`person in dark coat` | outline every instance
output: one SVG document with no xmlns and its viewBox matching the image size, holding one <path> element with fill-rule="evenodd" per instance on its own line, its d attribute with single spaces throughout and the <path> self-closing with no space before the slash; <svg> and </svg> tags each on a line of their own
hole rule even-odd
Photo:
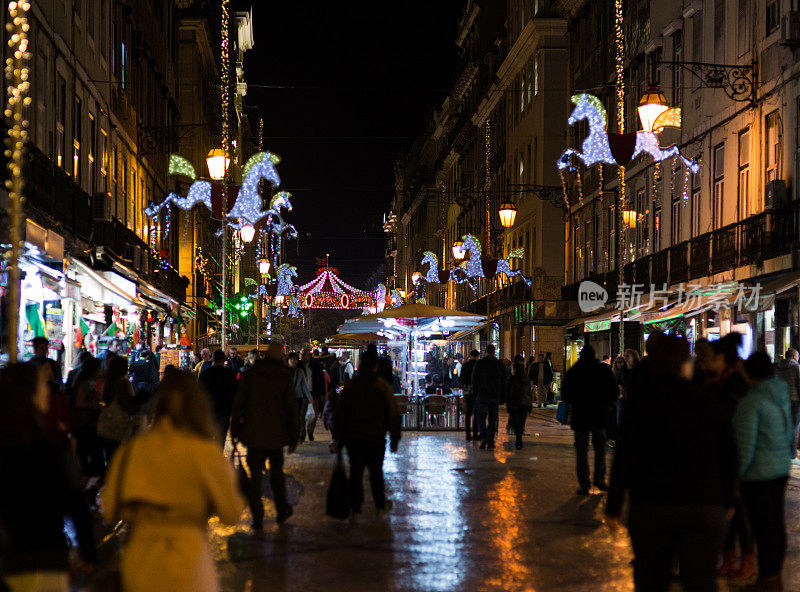
<svg viewBox="0 0 800 592">
<path fill-rule="evenodd" d="M 69 590 L 70 555 L 68 541 L 64 531 L 64 519 L 70 516 L 77 536 L 79 556 L 83 562 L 90 564 L 97 560 L 89 510 L 82 496 L 80 472 L 65 434 L 46 430 L 42 422 L 49 403 L 47 378 L 42 368 L 31 364 L 12 364 L 0 370 L 0 473 L 3 477 L 3 485 L 0 489 L 0 522 L 3 526 L 3 578 L 11 590 L 30 590 L 30 578 L 37 576 L 44 586 L 36 589 Z"/>
<path fill-rule="evenodd" d="M 292 371 L 284 362 L 283 346 L 273 342 L 269 348 L 267 358 L 256 361 L 250 370 L 242 376 L 234 399 L 231 424 L 231 434 L 235 447 L 240 440 L 247 448 L 247 464 L 250 471 L 247 495 L 252 515 L 252 526 L 257 535 L 263 532 L 262 480 L 268 459 L 270 468 L 270 483 L 273 493 L 277 514 L 276 520 L 280 525 L 294 513 L 287 500 L 285 478 L 283 471 L 284 457 L 284 446 L 290 454 L 296 449 L 298 436 L 297 429 L 297 409 Z"/>
<path fill-rule="evenodd" d="M 232 412 L 234 396 L 237 388 L 237 382 L 232 370 L 225 365 L 225 358 L 223 350 L 216 350 L 212 357 L 213 365 L 200 373 L 199 382 L 211 399 L 214 417 L 218 432 L 220 445 L 224 446 Z"/>
<path fill-rule="evenodd" d="M 608 410 L 616 401 L 618 391 L 613 375 L 609 367 L 596 360 L 594 349 L 587 344 L 581 351 L 579 360 L 566 372 L 562 388 L 562 399 L 571 405 L 570 421 L 575 440 L 577 475 L 579 484 L 578 495 L 588 495 L 590 487 L 588 455 L 589 437 L 591 435 L 595 456 L 593 482 L 598 489 L 608 490 L 605 479 L 606 473 L 606 427 Z"/>
<path fill-rule="evenodd" d="M 390 451 L 396 453 L 401 435 L 401 417 L 390 385 L 377 374 L 378 360 L 374 352 L 368 351 L 362 354 L 357 376 L 343 390 L 335 408 L 333 433 L 335 442 L 346 449 L 350 463 L 349 488 L 353 522 L 361 511 L 363 500 L 363 475 L 365 468 L 369 470 L 371 491 L 376 508 L 381 513 L 391 509 L 391 501 L 386 498 L 384 486 L 383 465 L 386 444 L 385 439 L 388 431 L 390 438 Z"/>
<path fill-rule="evenodd" d="M 625 493 L 630 501 L 629 532 L 634 553 L 634 581 L 636 590 L 664 592 L 671 587 L 673 561 L 677 558 L 680 564 L 680 576 L 685 590 L 717 591 L 717 562 L 724 538 L 726 515 L 732 512 L 737 471 L 736 446 L 730 420 L 716 398 L 707 390 L 686 380 L 682 375 L 689 356 L 689 344 L 683 339 L 662 335 L 658 348 L 648 349 L 646 374 L 638 371 L 629 384 L 627 417 L 620 426 L 621 436 L 614 459 L 606 510 L 609 525 L 614 529 L 618 525 Z"/>
<path fill-rule="evenodd" d="M 507 405 L 511 424 L 516 436 L 515 447 L 517 450 L 522 449 L 523 445 L 522 437 L 524 433 L 525 424 L 527 416 L 532 409 L 531 386 L 531 382 L 525 370 L 524 358 L 521 354 L 515 357 L 512 368 L 512 375 L 508 385 L 508 390 Z"/>
<path fill-rule="evenodd" d="M 504 399 L 506 384 L 506 370 L 502 363 L 496 358 L 494 345 L 488 344 L 485 350 L 485 357 L 477 361 L 474 368 L 471 381 L 475 398 L 475 407 L 478 418 L 481 442 L 480 449 L 493 449 L 495 445 L 494 440 L 497 429 L 498 415 L 498 409 L 500 402 Z"/>
<path fill-rule="evenodd" d="M 537 407 L 541 408 L 546 407 L 548 400 L 548 395 L 553 378 L 553 374 L 552 367 L 543 354 L 539 354 L 537 361 L 530 365 L 528 376 L 531 383 L 536 390 Z"/>
<path fill-rule="evenodd" d="M 462 385 L 463 393 L 466 437 L 466 441 L 479 440 L 479 428 L 476 414 L 475 413 L 475 394 L 472 385 L 472 377 L 475 365 L 481 356 L 479 350 L 471 350 L 468 361 L 463 364 L 459 378 Z"/>
</svg>

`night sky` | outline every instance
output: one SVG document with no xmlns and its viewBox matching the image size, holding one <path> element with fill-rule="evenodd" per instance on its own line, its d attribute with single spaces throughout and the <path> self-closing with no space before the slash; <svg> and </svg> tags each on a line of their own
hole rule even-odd
<svg viewBox="0 0 800 592">
<path fill-rule="evenodd" d="M 299 253 L 294 241 L 289 241 L 289 261 L 297 266 L 302 283 L 314 278 L 316 259 L 330 252 L 332 265 L 340 269 L 342 278 L 360 289 L 384 259 L 383 215 L 389 210 L 394 189 L 393 162 L 400 151 L 424 132 L 427 116 L 446 94 L 458 56 L 454 39 L 464 0 L 449 0 L 390 2 L 332 2 L 293 0 L 289 2 L 238 2 L 238 9 L 253 5 L 255 47 L 245 54 L 245 75 L 249 86 L 244 105 L 256 131 L 259 117 L 264 117 L 265 147 L 281 156 L 280 172 L 283 188 L 292 192 L 294 211 L 285 218 L 299 229 Z"/>
</svg>

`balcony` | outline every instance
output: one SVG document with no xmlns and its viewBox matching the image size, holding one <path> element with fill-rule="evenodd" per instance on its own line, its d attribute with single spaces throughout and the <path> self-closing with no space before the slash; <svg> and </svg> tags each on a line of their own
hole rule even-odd
<svg viewBox="0 0 800 592">
<path fill-rule="evenodd" d="M 792 248 L 800 239 L 800 202 L 794 202 L 781 208 L 766 211 L 738 222 L 696 237 L 624 265 L 624 282 L 642 284 L 647 290 L 652 283 L 658 288 L 665 284 L 673 285 L 751 264 L 759 265 L 765 260 L 790 253 Z M 615 298 L 618 273 L 612 269 L 608 274 L 586 278 L 606 288 L 611 299 Z M 576 282 L 562 287 L 562 300 L 577 300 L 578 288 L 581 282 Z"/>
</svg>

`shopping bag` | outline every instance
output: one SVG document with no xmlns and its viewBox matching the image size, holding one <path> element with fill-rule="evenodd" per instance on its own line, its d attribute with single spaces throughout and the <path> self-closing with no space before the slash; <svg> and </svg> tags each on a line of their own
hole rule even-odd
<svg viewBox="0 0 800 592">
<path fill-rule="evenodd" d="M 97 425 L 97 434 L 101 437 L 116 442 L 121 442 L 127 439 L 131 436 L 133 426 L 130 415 L 122 409 L 117 400 L 115 399 L 101 411 Z"/>
<path fill-rule="evenodd" d="M 569 404 L 564 401 L 559 401 L 557 408 L 556 419 L 559 424 L 565 425 L 569 423 L 569 415 L 570 413 Z"/>
<path fill-rule="evenodd" d="M 326 509 L 326 515 L 338 519 L 343 520 L 348 518 L 350 514 L 350 508 L 347 477 L 344 466 L 341 453 L 338 453 L 336 465 L 333 472 L 327 494 Z"/>
<path fill-rule="evenodd" d="M 316 420 L 316 415 L 313 404 L 309 402 L 306 412 L 305 417 L 305 421 L 308 423 Z"/>
</svg>

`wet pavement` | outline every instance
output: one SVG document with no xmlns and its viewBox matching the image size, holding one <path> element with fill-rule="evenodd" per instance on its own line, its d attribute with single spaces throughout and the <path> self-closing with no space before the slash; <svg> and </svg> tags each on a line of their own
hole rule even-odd
<svg viewBox="0 0 800 592">
<path fill-rule="evenodd" d="M 304 444 L 285 463 L 290 500 L 296 513 L 283 527 L 275 525 L 272 501 L 266 499 L 265 536 L 262 541 L 249 536 L 246 517 L 237 528 L 212 527 L 212 536 L 223 591 L 235 592 L 336 591 L 494 591 L 527 592 L 568 591 L 632 591 L 630 547 L 625 530 L 613 535 L 602 523 L 603 495 L 596 491 L 588 497 L 577 497 L 571 431 L 555 422 L 553 408 L 534 411 L 528 422 L 524 449 L 517 451 L 502 429 L 495 451 L 482 451 L 455 432 L 404 432 L 398 454 L 387 454 L 385 468 L 387 487 L 395 505 L 390 515 L 377 517 L 367 488 L 362 520 L 356 525 L 324 517 L 325 497 L 335 458 L 328 452 L 329 434 L 318 431 L 318 441 Z M 800 467 L 794 467 L 787 494 L 789 542 L 783 587 L 769 590 L 800 591 Z"/>
</svg>

